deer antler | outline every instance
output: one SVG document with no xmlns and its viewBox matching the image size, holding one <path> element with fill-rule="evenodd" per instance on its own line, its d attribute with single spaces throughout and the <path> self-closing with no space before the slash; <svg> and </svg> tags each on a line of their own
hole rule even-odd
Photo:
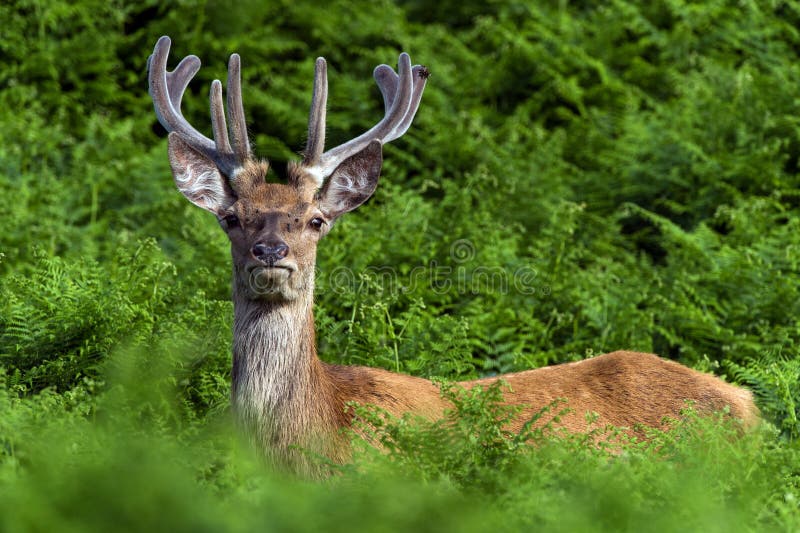
<svg viewBox="0 0 800 533">
<path fill-rule="evenodd" d="M 316 63 L 313 94 L 309 120 L 308 140 L 302 164 L 320 186 L 323 181 L 342 161 L 361 150 L 374 140 L 387 143 L 401 136 L 408 130 L 418 108 L 429 73 L 426 67 L 419 65 L 412 67 L 409 55 L 401 52 L 398 62 L 399 75 L 390 66 L 383 64 L 375 68 L 374 77 L 384 99 L 385 115 L 383 119 L 365 133 L 335 148 L 323 153 L 325 134 L 325 109 L 328 89 L 326 64 L 324 58 L 318 58 Z"/>
<path fill-rule="evenodd" d="M 240 61 L 238 54 L 231 55 L 228 68 L 227 100 L 230 125 L 230 139 L 223 108 L 221 83 L 218 79 L 212 82 L 210 92 L 210 105 L 213 136 L 213 141 L 196 130 L 183 116 L 180 109 L 182 97 L 189 82 L 199 70 L 201 63 L 197 56 L 191 55 L 184 58 L 173 71 L 168 72 L 166 68 L 171 42 L 169 37 L 161 36 L 148 60 L 149 91 L 154 103 L 155 111 L 159 121 L 169 132 L 177 132 L 193 147 L 213 160 L 223 174 L 232 179 L 251 155 L 245 120 L 241 94 Z"/>
</svg>

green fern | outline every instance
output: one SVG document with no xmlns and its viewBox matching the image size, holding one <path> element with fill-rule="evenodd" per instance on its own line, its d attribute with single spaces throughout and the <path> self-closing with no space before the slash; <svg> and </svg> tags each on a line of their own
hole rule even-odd
<svg viewBox="0 0 800 533">
<path fill-rule="evenodd" d="M 725 362 L 726 367 L 738 382 L 745 384 L 754 392 L 759 406 L 765 416 L 776 424 L 780 429 L 783 435 L 793 440 L 800 438 L 800 420 L 798 419 L 800 402 L 800 360 L 797 356 L 777 355 L 765 355 L 758 359 L 751 360 L 742 365 L 729 361 Z"/>
</svg>

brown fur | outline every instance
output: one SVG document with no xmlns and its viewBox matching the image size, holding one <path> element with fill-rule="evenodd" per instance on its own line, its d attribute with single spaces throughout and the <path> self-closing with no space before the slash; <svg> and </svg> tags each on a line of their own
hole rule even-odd
<svg viewBox="0 0 800 533">
<path fill-rule="evenodd" d="M 595 413 L 600 416 L 596 423 L 631 428 L 638 424 L 659 428 L 665 417 L 678 418 L 687 400 L 694 402 L 701 413 L 708 414 L 729 407 L 732 416 L 743 421 L 750 428 L 758 419 L 750 393 L 717 378 L 647 353 L 617 351 L 585 360 L 472 381 L 459 382 L 460 387 L 471 388 L 478 385 L 486 386 L 501 379 L 511 387 L 504 395 L 506 403 L 525 406 L 510 428 L 518 431 L 523 423 L 543 407 L 560 398 L 567 399 L 571 411 L 560 423 L 569 430 L 584 431 L 588 429 L 586 413 Z M 336 383 L 347 383 L 346 387 L 339 387 L 340 402 L 354 401 L 358 403 L 376 405 L 396 416 L 411 412 L 434 418 L 450 405 L 440 398 L 439 388 L 427 380 L 372 368 L 325 365 L 329 379 Z"/>
<path fill-rule="evenodd" d="M 712 376 L 647 353 L 617 351 L 585 360 L 472 381 L 459 382 L 462 387 L 486 386 L 501 379 L 511 387 L 504 395 L 506 403 L 525 407 L 509 429 L 517 430 L 543 407 L 560 398 L 566 399 L 571 412 L 561 419 L 561 425 L 572 431 L 587 431 L 586 413 L 596 413 L 599 417 L 594 424 L 631 428 L 640 424 L 651 427 L 661 427 L 665 417 L 678 418 L 687 401 L 693 402 L 701 414 L 710 414 L 729 406 L 731 416 L 743 421 L 747 428 L 758 422 L 758 415 L 749 392 Z M 428 417 L 438 417 L 449 405 L 440 398 L 438 387 L 427 380 L 371 368 L 326 365 L 329 377 L 335 381 L 345 380 L 358 385 L 344 388 L 341 400 L 376 405 L 396 416 L 412 411 Z"/>
</svg>

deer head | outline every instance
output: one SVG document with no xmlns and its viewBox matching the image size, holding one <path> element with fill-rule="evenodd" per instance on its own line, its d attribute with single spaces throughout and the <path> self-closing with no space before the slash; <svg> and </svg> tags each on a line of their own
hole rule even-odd
<svg viewBox="0 0 800 533">
<path fill-rule="evenodd" d="M 241 95 L 240 58 L 234 53 L 229 60 L 227 88 L 227 122 L 223 107 L 221 82 L 215 79 L 211 84 L 210 103 L 213 140 L 201 134 L 182 116 L 180 105 L 184 91 L 201 66 L 197 56 L 185 57 L 172 72 L 166 71 L 171 39 L 160 37 L 148 62 L 150 92 L 159 121 L 169 132 L 169 159 L 175 183 L 183 195 L 192 203 L 213 213 L 230 239 L 234 268 L 234 288 L 251 300 L 292 301 L 313 290 L 317 243 L 328 231 L 337 218 L 363 204 L 375 192 L 382 163 L 382 144 L 398 138 L 407 131 L 418 108 L 428 74 L 426 67 L 411 65 L 409 55 L 400 54 L 397 74 L 389 65 L 379 65 L 373 74 L 384 99 L 385 115 L 383 119 L 365 133 L 337 147 L 324 152 L 327 90 L 327 68 L 324 58 L 317 58 L 307 143 L 302 161 L 289 163 L 287 183 L 266 183 L 268 161 L 253 158 L 247 132 Z"/>
</svg>

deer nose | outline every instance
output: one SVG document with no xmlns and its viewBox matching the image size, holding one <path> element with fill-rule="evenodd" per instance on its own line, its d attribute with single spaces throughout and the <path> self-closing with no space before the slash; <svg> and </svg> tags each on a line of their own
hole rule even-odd
<svg viewBox="0 0 800 533">
<path fill-rule="evenodd" d="M 287 256 L 289 251 L 289 247 L 284 242 L 268 243 L 259 242 L 254 244 L 251 251 L 253 256 L 260 261 L 270 266 Z"/>
</svg>

